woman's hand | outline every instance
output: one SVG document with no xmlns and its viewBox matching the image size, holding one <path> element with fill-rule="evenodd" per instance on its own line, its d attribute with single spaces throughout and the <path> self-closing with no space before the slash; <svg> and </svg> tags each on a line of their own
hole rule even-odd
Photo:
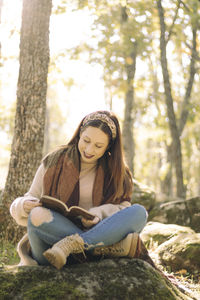
<svg viewBox="0 0 200 300">
<path fill-rule="evenodd" d="M 31 210 L 35 207 L 42 206 L 42 204 L 38 201 L 40 200 L 36 201 L 26 200 L 23 205 L 24 211 L 28 214 L 29 214 Z"/>
<path fill-rule="evenodd" d="M 96 216 L 95 217 L 93 220 L 89 220 L 83 217 L 82 216 L 81 221 L 84 227 L 89 228 L 97 224 L 98 222 L 99 224 L 100 218 Z"/>
</svg>

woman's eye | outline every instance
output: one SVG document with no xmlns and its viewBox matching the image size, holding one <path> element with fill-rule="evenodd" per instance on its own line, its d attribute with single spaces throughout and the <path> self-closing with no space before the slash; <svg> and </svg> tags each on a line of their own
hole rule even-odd
<svg viewBox="0 0 200 300">
<path fill-rule="evenodd" d="M 96 145 L 97 148 L 102 148 L 102 146 L 100 146 Z"/>
<path fill-rule="evenodd" d="M 88 140 L 84 140 L 84 142 L 89 143 L 89 141 Z"/>
</svg>

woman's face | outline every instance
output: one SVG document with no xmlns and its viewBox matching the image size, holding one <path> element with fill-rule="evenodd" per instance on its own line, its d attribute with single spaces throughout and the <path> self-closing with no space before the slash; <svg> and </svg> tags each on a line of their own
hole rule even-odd
<svg viewBox="0 0 200 300">
<path fill-rule="evenodd" d="M 104 133 L 101 129 L 95 127 L 89 126 L 81 133 L 78 145 L 78 148 L 81 156 L 81 160 L 82 162 L 93 163 L 103 156 L 107 148 L 109 143 L 109 139 L 108 135 Z"/>
</svg>

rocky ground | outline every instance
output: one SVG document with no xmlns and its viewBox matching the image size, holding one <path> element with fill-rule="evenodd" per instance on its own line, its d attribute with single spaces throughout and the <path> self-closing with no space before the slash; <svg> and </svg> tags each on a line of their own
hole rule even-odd
<svg viewBox="0 0 200 300">
<path fill-rule="evenodd" d="M 4 300 L 11 299 L 42 299 L 46 300 L 53 299 L 117 299 L 151 300 L 188 299 L 200 300 L 200 288 L 199 265 L 198 260 L 200 256 L 200 237 L 193 230 L 187 227 L 175 225 L 168 225 L 156 222 L 149 222 L 141 234 L 142 238 L 149 250 L 150 255 L 158 267 L 169 279 L 164 278 L 161 274 L 144 261 L 139 259 L 130 259 L 126 258 L 116 259 L 101 259 L 84 263 L 73 263 L 62 270 L 58 271 L 52 267 L 15 267 L 19 260 L 15 248 L 11 245 L 4 246 L 1 250 L 2 255 L 0 259 L 0 299 Z M 186 243 L 188 235 L 192 243 Z"/>
<path fill-rule="evenodd" d="M 146 262 L 140 259 L 130 259 L 126 258 L 112 259 L 99 259 L 101 260 L 68 265 L 60 271 L 58 271 L 52 267 L 43 267 L 39 266 L 31 267 L 17 267 L 19 260 L 15 247 L 11 244 L 0 241 L 0 300 L 21 299 L 26 300 L 75 299 L 103 299 L 116 300 L 120 299 L 149 300 L 172 300 L 176 299 L 189 300 L 189 299 L 200 300 L 200 197 L 196 197 L 188 200 L 178 199 L 168 199 L 161 202 L 161 197 L 157 195 L 146 187 L 136 185 L 135 192 L 133 198 L 133 203 L 138 202 L 145 206 L 149 214 L 149 222 L 142 232 L 141 237 L 148 249 L 151 257 L 157 266 L 165 275 L 165 276 L 153 268 Z"/>
<path fill-rule="evenodd" d="M 43 300 L 57 299 L 90 300 L 100 300 L 104 299 L 109 300 L 165 300 L 180 300 L 199 299 L 189 295 L 187 291 L 182 291 L 165 278 L 145 261 L 137 259 L 120 258 L 122 259 L 105 259 L 98 261 L 89 262 L 67 266 L 59 271 L 51 267 L 43 267 L 39 266 L 29 267 L 22 267 L 8 266 L 0 269 L 0 299 L 5 300 L 15 299 L 32 300 L 38 299 Z"/>
</svg>

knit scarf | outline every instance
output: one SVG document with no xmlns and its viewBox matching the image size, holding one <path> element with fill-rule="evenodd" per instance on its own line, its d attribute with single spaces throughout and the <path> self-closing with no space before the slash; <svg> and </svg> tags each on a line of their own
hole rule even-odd
<svg viewBox="0 0 200 300">
<path fill-rule="evenodd" d="M 78 151 L 77 146 L 73 145 L 72 146 L 68 146 L 61 151 L 51 154 L 57 157 L 49 166 L 47 162 L 47 169 L 44 176 L 43 183 L 44 194 L 57 198 L 66 203 L 68 207 L 75 205 L 79 205 L 79 185 L 80 163 L 80 155 Z M 92 196 L 93 206 L 98 206 L 105 203 L 112 203 L 110 196 L 113 192 L 112 188 L 108 187 L 107 181 L 107 176 L 104 176 L 106 169 L 104 160 L 100 160 L 98 164 L 94 183 L 93 192 Z M 49 160 L 50 156 L 45 160 L 44 159 L 44 164 Z M 105 173 L 108 174 L 108 172 Z"/>
</svg>

